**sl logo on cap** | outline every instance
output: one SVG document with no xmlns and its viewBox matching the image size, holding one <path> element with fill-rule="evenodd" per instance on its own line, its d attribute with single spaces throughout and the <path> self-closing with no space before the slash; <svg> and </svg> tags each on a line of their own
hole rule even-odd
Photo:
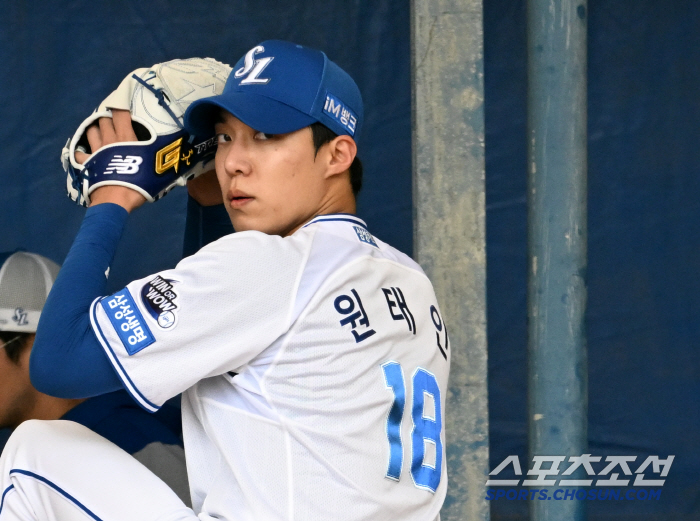
<svg viewBox="0 0 700 521">
<path fill-rule="evenodd" d="M 239 85 L 267 84 L 270 80 L 270 78 L 259 78 L 259 76 L 274 58 L 275 57 L 267 57 L 259 59 L 255 59 L 255 55 L 261 53 L 265 50 L 263 46 L 256 46 L 247 52 L 244 61 L 244 67 L 240 68 L 234 73 L 234 77 L 237 78 L 246 77 L 240 81 Z"/>
<path fill-rule="evenodd" d="M 27 318 L 28 314 L 29 313 L 25 312 L 23 308 L 16 308 L 13 315 L 12 320 L 13 320 L 20 326 L 29 324 L 28 323 Z"/>
</svg>

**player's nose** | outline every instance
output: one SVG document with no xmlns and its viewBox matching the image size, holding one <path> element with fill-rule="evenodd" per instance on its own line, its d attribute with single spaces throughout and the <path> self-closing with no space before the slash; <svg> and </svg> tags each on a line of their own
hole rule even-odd
<svg viewBox="0 0 700 521">
<path fill-rule="evenodd" d="M 252 165 L 250 155 L 251 151 L 245 140 L 240 139 L 234 139 L 224 147 L 220 146 L 217 155 L 222 152 L 224 156 L 222 162 L 226 174 L 230 176 L 243 175 L 247 175 L 251 173 L 252 169 Z"/>
</svg>

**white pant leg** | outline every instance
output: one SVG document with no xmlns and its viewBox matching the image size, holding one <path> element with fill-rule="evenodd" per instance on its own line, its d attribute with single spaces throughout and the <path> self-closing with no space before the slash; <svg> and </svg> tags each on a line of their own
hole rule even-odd
<svg viewBox="0 0 700 521">
<path fill-rule="evenodd" d="M 198 520 L 197 516 L 176 495 L 165 483 L 127 453 L 109 441 L 77 423 L 62 420 L 50 421 L 29 420 L 20 425 L 9 439 L 0 459 L 0 521 L 89 521 L 133 521 Z"/>
</svg>

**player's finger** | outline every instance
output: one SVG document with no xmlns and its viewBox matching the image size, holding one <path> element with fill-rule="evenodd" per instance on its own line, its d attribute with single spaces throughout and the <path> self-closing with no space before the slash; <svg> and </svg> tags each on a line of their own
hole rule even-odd
<svg viewBox="0 0 700 521">
<path fill-rule="evenodd" d="M 80 164 L 84 164 L 90 156 L 87 153 L 76 150 L 75 153 L 75 157 L 76 161 Z"/>
<path fill-rule="evenodd" d="M 128 141 L 138 141 L 138 140 L 133 129 L 130 112 L 127 110 L 112 109 L 112 115 L 113 123 L 116 134 L 117 141 L 121 142 Z"/>
<path fill-rule="evenodd" d="M 102 138 L 102 145 L 104 146 L 113 143 L 117 141 L 117 137 L 112 118 L 103 117 L 98 120 Z"/>
<path fill-rule="evenodd" d="M 93 153 L 97 151 L 103 144 L 101 132 L 97 125 L 93 124 L 94 125 L 89 126 L 86 131 L 88 142 Z"/>
</svg>

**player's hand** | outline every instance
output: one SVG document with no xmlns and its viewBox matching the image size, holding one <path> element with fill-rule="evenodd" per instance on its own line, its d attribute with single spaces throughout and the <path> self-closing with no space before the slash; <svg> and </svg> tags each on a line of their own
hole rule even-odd
<svg viewBox="0 0 700 521">
<path fill-rule="evenodd" d="M 206 172 L 216 150 L 213 128 L 202 130 L 202 135 L 190 134 L 184 127 L 184 114 L 190 105 L 201 98 L 222 93 L 232 68 L 208 57 L 172 60 L 132 71 L 121 82 L 78 127 L 61 151 L 61 161 L 66 174 L 66 190 L 70 199 L 84 207 L 91 203 L 92 195 L 98 188 L 109 186 L 128 187 L 140 194 L 149 202 L 156 202 L 176 186 L 185 186 L 188 180 Z M 139 197 L 130 202 L 121 201 L 130 208 L 141 205 Z M 127 116 L 133 121 L 139 140 L 133 140 L 134 133 Z M 85 152 L 92 144 L 92 153 L 88 159 Z M 122 117 L 116 110 L 125 111 Z"/>
<path fill-rule="evenodd" d="M 211 170 L 187 182 L 187 187 L 189 195 L 202 206 L 211 206 L 223 204 L 223 197 L 219 183 L 214 170 Z"/>
<path fill-rule="evenodd" d="M 130 111 L 113 109 L 111 118 L 104 117 L 98 120 L 98 125 L 92 125 L 86 131 L 88 142 L 93 153 L 107 145 L 119 142 L 129 142 L 138 141 L 132 126 Z M 120 205 L 129 212 L 147 202 L 145 197 L 129 187 L 108 185 L 97 188 L 90 196 L 91 206 L 108 202 Z M 75 151 L 75 159 L 82 164 L 90 157 L 87 153 Z"/>
</svg>

